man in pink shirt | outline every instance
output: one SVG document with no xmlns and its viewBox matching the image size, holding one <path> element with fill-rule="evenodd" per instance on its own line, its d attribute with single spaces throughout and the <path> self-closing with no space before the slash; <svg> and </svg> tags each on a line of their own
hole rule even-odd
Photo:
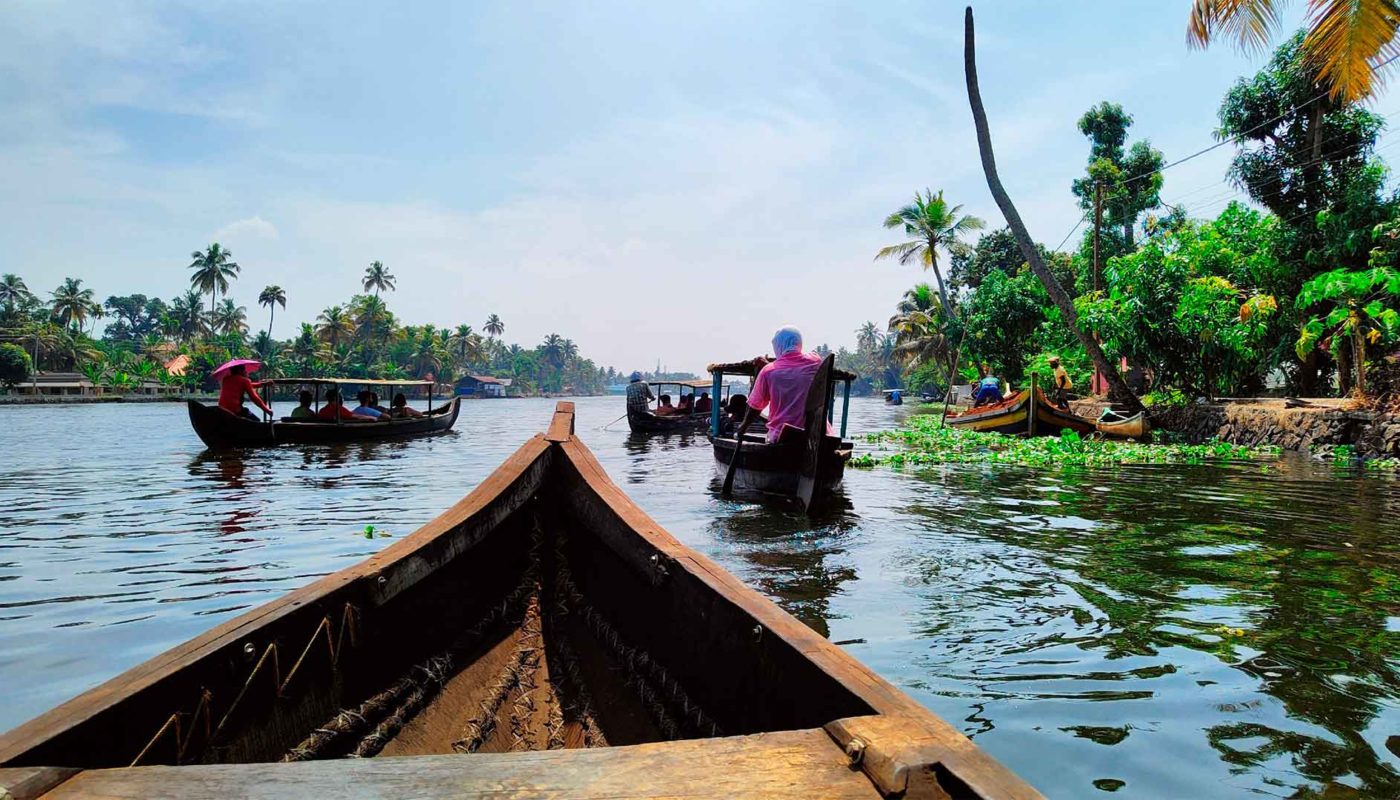
<svg viewBox="0 0 1400 800">
<path fill-rule="evenodd" d="M 772 342 L 776 359 L 764 366 L 757 376 L 747 399 L 749 409 L 742 427 L 746 430 L 752 418 L 766 408 L 768 412 L 767 441 L 772 444 L 781 436 L 784 425 L 803 429 L 806 398 L 812 381 L 822 362 L 822 358 L 814 354 L 803 352 L 802 334 L 793 326 L 784 326 L 777 331 Z M 827 423 L 828 434 L 832 430 Z"/>
</svg>

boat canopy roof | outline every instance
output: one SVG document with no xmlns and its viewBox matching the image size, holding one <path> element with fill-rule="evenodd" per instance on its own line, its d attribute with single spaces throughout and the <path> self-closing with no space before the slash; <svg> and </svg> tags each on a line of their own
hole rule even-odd
<svg viewBox="0 0 1400 800">
<path fill-rule="evenodd" d="M 707 371 L 712 374 L 737 375 L 755 377 L 762 367 L 773 360 L 766 357 L 760 357 L 752 360 L 722 363 L 713 363 L 707 366 Z M 833 369 L 832 375 L 834 379 L 847 382 L 852 382 L 857 378 L 856 374 L 840 369 Z"/>
<path fill-rule="evenodd" d="M 649 386 L 658 386 L 671 385 L 689 387 L 698 390 L 709 390 L 712 385 L 712 381 L 707 379 L 691 379 L 687 380 L 656 380 L 648 381 Z"/>
<path fill-rule="evenodd" d="M 421 386 L 432 385 L 436 381 L 425 379 L 405 379 L 401 380 L 391 379 L 345 378 L 275 378 L 262 382 L 281 385 L 334 384 L 334 385 L 345 384 L 383 386 Z"/>
</svg>

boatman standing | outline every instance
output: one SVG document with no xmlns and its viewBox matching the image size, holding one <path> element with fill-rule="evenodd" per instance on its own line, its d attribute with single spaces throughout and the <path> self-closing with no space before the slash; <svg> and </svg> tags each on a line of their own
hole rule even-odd
<svg viewBox="0 0 1400 800">
<path fill-rule="evenodd" d="M 801 332 L 793 326 L 784 326 L 775 333 L 772 344 L 776 360 L 771 361 L 759 371 L 747 399 L 748 409 L 740 431 L 746 430 L 754 417 L 766 408 L 768 412 L 767 441 L 771 444 L 779 439 L 785 425 L 800 429 L 805 425 L 805 408 L 808 390 L 824 359 L 815 354 L 803 352 L 803 341 Z M 831 433 L 831 426 L 827 422 L 827 432 Z"/>
<path fill-rule="evenodd" d="M 1058 357 L 1053 356 L 1048 359 L 1049 366 L 1053 369 L 1053 381 L 1054 385 L 1053 402 L 1062 409 L 1068 409 L 1068 391 L 1073 388 L 1073 383 Z"/>
<path fill-rule="evenodd" d="M 649 387 L 648 383 L 643 380 L 640 372 L 635 371 L 631 374 L 626 393 L 626 409 L 629 415 L 636 414 L 649 414 L 648 402 L 655 399 Z"/>
</svg>

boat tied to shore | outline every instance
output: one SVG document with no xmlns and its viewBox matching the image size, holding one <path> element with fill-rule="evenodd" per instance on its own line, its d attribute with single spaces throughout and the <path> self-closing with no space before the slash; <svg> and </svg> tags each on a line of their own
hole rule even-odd
<svg viewBox="0 0 1400 800">
<path fill-rule="evenodd" d="M 443 405 L 433 408 L 433 382 L 424 380 L 386 380 L 347 378 L 278 378 L 263 383 L 279 386 L 303 386 L 312 388 L 316 411 L 320 408 L 322 387 L 346 385 L 372 387 L 426 387 L 428 408 L 418 417 L 385 418 L 374 422 L 346 421 L 338 419 L 301 419 L 286 417 L 261 422 L 234 415 L 216 405 L 209 405 L 193 400 L 186 401 L 191 424 L 199 438 L 211 449 L 273 446 L 285 444 L 320 444 L 410 438 L 445 433 L 452 428 L 459 414 L 460 397 L 452 397 Z"/>
<path fill-rule="evenodd" d="M 716 406 L 712 414 L 710 436 L 717 470 L 722 474 L 736 460 L 735 484 L 748 490 L 794 498 L 809 512 L 842 483 L 846 464 L 853 453 L 853 443 L 846 439 L 851 384 L 857 376 L 834 367 L 834 356 L 828 355 L 814 377 L 807 395 L 803 428 L 786 427 L 775 442 L 768 442 L 766 435 L 746 434 L 740 443 L 729 429 L 730 423 Z M 719 386 L 727 375 L 746 376 L 753 380 L 768 360 L 761 359 L 708 365 L 714 386 Z M 839 381 L 843 386 L 842 406 L 839 435 L 827 435 L 827 424 L 834 420 L 835 386 Z"/>
<path fill-rule="evenodd" d="M 1097 429 L 1094 420 L 1081 417 L 1052 403 L 1039 387 L 1037 376 L 1033 374 L 1030 387 L 1007 398 L 998 403 L 972 408 L 957 414 L 950 414 L 945 417 L 945 424 L 958 429 L 981 432 L 993 432 L 1027 437 L 1059 435 L 1065 430 L 1072 430 L 1081 435 L 1093 433 Z"/>
<path fill-rule="evenodd" d="M 546 432 L 529 440 L 463 499 L 432 521 L 373 556 L 236 617 L 0 736 L 0 796 L 48 800 L 105 797 L 150 798 L 539 798 L 935 798 L 1031 800 L 1042 796 L 949 724 L 702 555 L 681 544 L 625 496 L 574 432 L 574 404 L 561 401 Z"/>
</svg>

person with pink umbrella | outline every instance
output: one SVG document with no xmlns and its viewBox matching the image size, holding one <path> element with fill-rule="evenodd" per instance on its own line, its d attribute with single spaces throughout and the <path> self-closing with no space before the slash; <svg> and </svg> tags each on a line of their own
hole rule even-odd
<svg viewBox="0 0 1400 800">
<path fill-rule="evenodd" d="M 245 395 L 250 399 L 268 415 L 272 415 L 272 410 L 257 393 L 256 388 L 266 384 L 252 382 L 247 376 L 248 371 L 256 371 L 261 365 L 259 361 L 248 359 L 234 359 L 222 365 L 213 372 L 213 377 L 221 380 L 219 407 L 234 415 L 256 421 L 261 421 L 242 404 Z"/>
</svg>

